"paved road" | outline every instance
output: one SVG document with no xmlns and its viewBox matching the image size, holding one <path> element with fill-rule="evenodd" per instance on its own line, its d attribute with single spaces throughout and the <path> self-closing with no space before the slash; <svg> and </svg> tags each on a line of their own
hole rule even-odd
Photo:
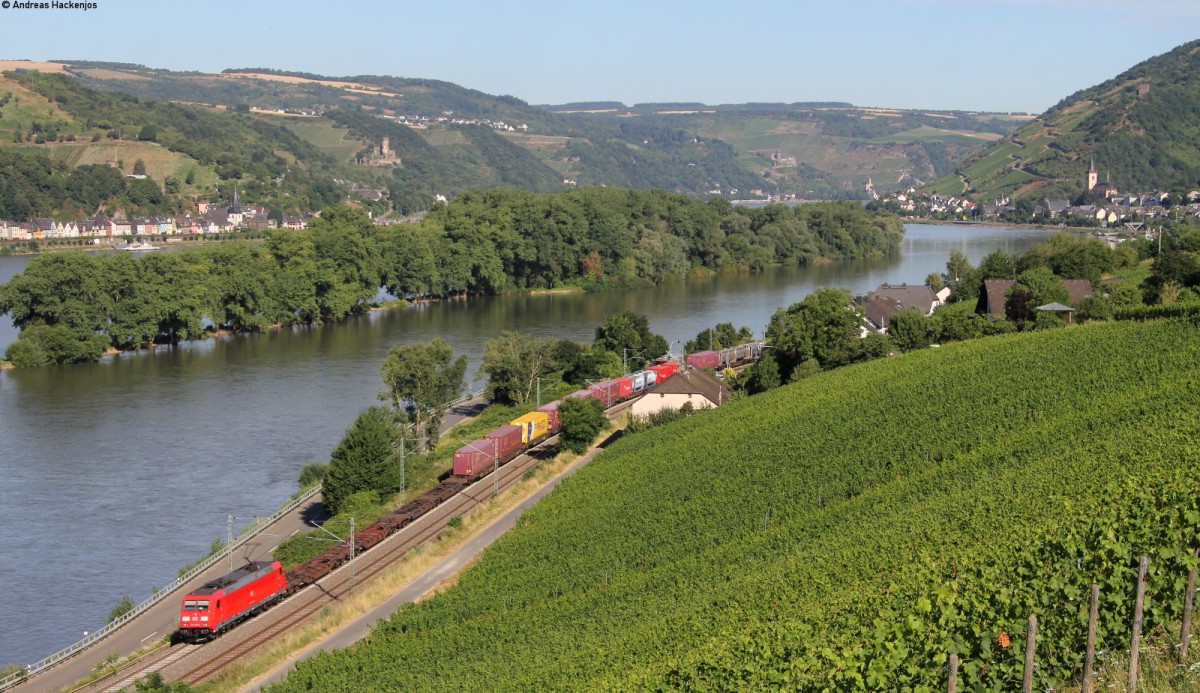
<svg viewBox="0 0 1200 693">
<path fill-rule="evenodd" d="M 276 670 L 253 682 L 243 693 L 252 693 L 281 680 L 294 668 L 296 663 L 322 652 L 344 648 L 367 636 L 377 621 L 388 617 L 402 605 L 418 600 L 443 581 L 451 577 L 477 557 L 480 552 L 513 527 L 522 513 L 554 489 L 561 481 L 574 473 L 620 434 L 614 434 L 574 462 L 541 489 L 470 539 L 466 544 L 421 575 L 385 602 L 322 641 L 316 643 Z"/>
<path fill-rule="evenodd" d="M 175 630 L 178 624 L 179 598 L 188 591 L 229 571 L 229 562 L 221 561 L 112 634 L 67 660 L 9 690 L 15 693 L 38 693 L 63 690 L 90 674 L 93 668 L 110 654 L 129 655 Z M 319 495 L 269 526 L 235 552 L 235 563 L 246 560 L 265 560 L 279 543 L 296 533 L 311 529 L 310 522 L 320 522 L 328 517 Z M 447 411 L 441 427 L 444 432 L 465 419 L 477 415 L 487 404 L 479 397 L 475 397 Z"/>
</svg>

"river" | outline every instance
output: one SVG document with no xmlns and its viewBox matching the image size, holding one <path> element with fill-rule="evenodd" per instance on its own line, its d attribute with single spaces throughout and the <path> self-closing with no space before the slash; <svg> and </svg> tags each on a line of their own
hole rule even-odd
<svg viewBox="0 0 1200 693">
<path fill-rule="evenodd" d="M 238 528 L 274 511 L 295 491 L 299 469 L 308 462 L 325 460 L 357 413 L 378 400 L 380 366 L 392 345 L 442 339 L 470 359 L 468 377 L 474 377 L 485 343 L 506 329 L 589 341 L 606 315 L 629 309 L 648 315 L 652 330 L 671 340 L 687 340 L 718 321 L 746 325 L 761 335 L 772 313 L 827 285 L 863 294 L 884 282 L 921 283 L 930 272 L 943 270 L 950 251 L 957 248 L 975 263 L 996 248 L 1019 253 L 1053 232 L 1024 229 L 909 224 L 899 256 L 677 282 L 646 290 L 592 294 L 523 295 L 428 303 L 373 313 L 342 324 L 227 337 L 109 358 L 95 364 L 0 371 L 0 604 L 7 619 L 0 631 L 0 663 L 30 663 L 65 647 L 101 625 L 123 594 L 138 602 L 174 579 L 177 569 L 206 553 L 214 537 L 224 537 L 228 514 L 236 516 Z M 29 257 L 0 257 L 0 283 L 28 264 Z M 10 320 L 0 321 L 0 350 L 16 337 Z"/>
</svg>

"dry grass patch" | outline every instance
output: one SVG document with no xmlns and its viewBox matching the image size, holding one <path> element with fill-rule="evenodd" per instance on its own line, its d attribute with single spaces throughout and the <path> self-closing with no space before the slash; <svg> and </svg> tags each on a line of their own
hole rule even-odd
<svg viewBox="0 0 1200 693">
<path fill-rule="evenodd" d="M 324 607 L 314 619 L 272 642 L 256 655 L 224 671 L 205 688 L 212 693 L 229 693 L 246 689 L 258 679 L 272 673 L 306 650 L 377 607 L 465 544 L 478 533 L 533 495 L 579 458 L 575 454 L 565 453 L 528 471 L 518 484 L 464 514 L 460 526 L 443 530 L 434 540 L 410 550 L 403 559 L 369 582 L 357 586 L 354 596 Z M 416 600 L 422 601 L 453 586 L 462 572 L 474 563 L 472 559 Z M 612 434 L 611 429 L 602 435 L 601 440 Z"/>
</svg>

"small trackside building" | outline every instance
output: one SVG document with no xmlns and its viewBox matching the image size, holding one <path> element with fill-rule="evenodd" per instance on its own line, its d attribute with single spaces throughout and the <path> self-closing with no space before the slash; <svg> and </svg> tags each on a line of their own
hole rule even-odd
<svg viewBox="0 0 1200 693">
<path fill-rule="evenodd" d="M 689 402 L 695 410 L 718 407 L 728 402 L 730 398 L 730 391 L 724 382 L 700 367 L 690 367 L 648 389 L 645 395 L 634 402 L 630 409 L 631 414 L 641 416 L 667 409 L 678 409 Z"/>
</svg>

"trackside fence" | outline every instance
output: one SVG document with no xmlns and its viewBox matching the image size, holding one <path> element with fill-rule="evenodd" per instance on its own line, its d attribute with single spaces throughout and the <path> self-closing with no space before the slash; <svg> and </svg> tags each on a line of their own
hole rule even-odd
<svg viewBox="0 0 1200 693">
<path fill-rule="evenodd" d="M 237 538 L 193 567 L 168 586 L 156 592 L 129 612 L 119 617 L 109 624 L 64 649 L 28 666 L 22 671 L 16 672 L 0 679 L 0 691 L 20 683 L 30 676 L 38 674 L 58 664 L 103 639 L 163 600 L 207 569 L 226 558 L 251 539 L 260 531 L 307 502 L 322 490 L 319 483 L 269 517 L 261 518 L 244 529 Z"/>
<path fill-rule="evenodd" d="M 286 505 L 270 517 L 262 518 L 243 529 L 239 537 L 193 567 L 168 586 L 155 592 L 152 596 L 109 624 L 64 649 L 28 666 L 21 670 L 0 679 L 0 692 L 19 683 L 29 677 L 47 670 L 103 639 L 154 606 L 213 565 L 224 559 L 251 539 L 260 531 L 305 503 L 322 490 L 319 483 Z M 444 405 L 447 411 L 483 395 L 483 389 L 476 392 L 466 394 Z"/>
</svg>

